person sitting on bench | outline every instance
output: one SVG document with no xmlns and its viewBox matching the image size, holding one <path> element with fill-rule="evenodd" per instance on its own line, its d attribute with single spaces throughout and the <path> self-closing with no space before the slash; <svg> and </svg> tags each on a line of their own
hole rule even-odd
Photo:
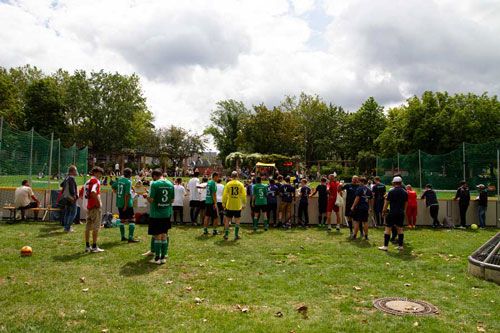
<svg viewBox="0 0 500 333">
<path fill-rule="evenodd" d="M 27 209 L 36 208 L 40 206 L 40 201 L 36 197 L 30 185 L 28 180 L 22 180 L 22 186 L 15 190 L 15 196 L 14 205 L 16 210 L 20 210 L 21 214 L 21 219 L 25 220 L 25 210 Z M 34 212 L 34 219 L 36 220 L 38 217 L 38 212 L 36 209 Z"/>
</svg>

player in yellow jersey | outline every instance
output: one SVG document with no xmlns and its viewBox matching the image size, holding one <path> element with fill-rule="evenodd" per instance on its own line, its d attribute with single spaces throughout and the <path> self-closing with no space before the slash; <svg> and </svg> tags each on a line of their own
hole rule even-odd
<svg viewBox="0 0 500 333">
<path fill-rule="evenodd" d="M 235 240 L 240 239 L 238 234 L 240 225 L 241 211 L 245 208 L 246 200 L 246 192 L 244 186 L 238 179 L 238 173 L 234 170 L 231 175 L 231 180 L 226 185 L 223 192 L 222 204 L 225 211 L 225 215 L 224 222 L 225 228 L 224 239 L 227 240 L 229 233 L 229 224 L 234 217 L 235 227 Z"/>
</svg>

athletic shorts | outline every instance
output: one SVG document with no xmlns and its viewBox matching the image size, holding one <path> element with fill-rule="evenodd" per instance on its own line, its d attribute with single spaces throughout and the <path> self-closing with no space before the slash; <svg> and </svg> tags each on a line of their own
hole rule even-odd
<svg viewBox="0 0 500 333">
<path fill-rule="evenodd" d="M 241 210 L 225 210 L 224 213 L 226 217 L 231 218 L 240 218 L 241 216 Z"/>
<path fill-rule="evenodd" d="M 170 217 L 166 218 L 154 218 L 150 217 L 149 220 L 148 231 L 148 235 L 157 235 L 167 233 L 170 228 L 171 230 L 171 219 Z"/>
<path fill-rule="evenodd" d="M 345 216 L 347 217 L 351 217 L 351 218 L 353 217 L 353 213 L 351 209 L 353 202 L 346 202 L 345 207 Z"/>
<path fill-rule="evenodd" d="M 399 227 L 403 227 L 405 218 L 404 214 L 388 214 L 386 218 L 386 226 L 388 227 L 392 227 L 394 226 Z"/>
<path fill-rule="evenodd" d="M 23 210 L 27 209 L 36 208 L 38 207 L 38 203 L 36 202 L 30 202 L 29 204 L 23 207 L 16 208 L 19 210 Z"/>
<path fill-rule="evenodd" d="M 134 218 L 134 211 L 133 207 L 126 207 L 128 208 L 124 211 L 123 212 L 123 208 L 118 208 L 120 221 L 121 220 L 133 220 Z"/>
<path fill-rule="evenodd" d="M 367 222 L 368 220 L 368 210 L 360 209 L 356 209 L 353 211 L 351 211 L 351 216 L 354 221 L 359 222 Z"/>
<path fill-rule="evenodd" d="M 327 208 L 327 212 L 332 212 L 332 211 L 337 213 L 338 211 L 339 213 L 339 207 L 337 206 L 335 206 L 335 201 L 331 200 L 328 200 Z"/>
<path fill-rule="evenodd" d="M 196 200 L 190 200 L 189 205 L 189 207 L 193 208 L 200 207 L 199 204 L 200 201 Z"/>
<path fill-rule="evenodd" d="M 214 219 L 218 217 L 217 211 L 213 204 L 207 203 L 205 203 L 205 217 L 207 217 L 214 218 Z"/>
<path fill-rule="evenodd" d="M 327 200 L 318 200 L 318 210 L 320 214 L 322 214 L 326 213 L 327 209 Z"/>
<path fill-rule="evenodd" d="M 101 215 L 101 208 L 92 208 L 87 211 L 86 228 L 87 231 L 97 231 L 100 229 L 102 216 Z"/>
<path fill-rule="evenodd" d="M 268 210 L 268 205 L 255 205 L 254 208 L 254 212 L 257 213 L 264 212 L 265 214 Z"/>
</svg>

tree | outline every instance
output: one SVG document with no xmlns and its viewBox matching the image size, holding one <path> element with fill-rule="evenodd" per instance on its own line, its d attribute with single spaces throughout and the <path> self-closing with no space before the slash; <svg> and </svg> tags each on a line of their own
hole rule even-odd
<svg viewBox="0 0 500 333">
<path fill-rule="evenodd" d="M 184 159 L 200 153 L 204 151 L 206 143 L 200 135 L 193 134 L 183 128 L 172 125 L 171 127 L 159 129 L 157 132 L 160 153 L 165 155 L 172 163 L 172 165 L 180 165 Z"/>
<path fill-rule="evenodd" d="M 41 135 L 48 136 L 53 132 L 59 135 L 67 133 L 67 128 L 64 114 L 64 110 L 62 92 L 56 81 L 50 77 L 40 79 L 29 84 L 26 91 L 25 102 L 25 114 L 29 116 L 26 117 L 26 128 L 32 128 Z"/>
<path fill-rule="evenodd" d="M 212 125 L 205 129 L 204 134 L 210 135 L 214 138 L 215 144 L 219 151 L 219 158 L 224 161 L 227 155 L 238 150 L 237 140 L 239 134 L 242 129 L 242 123 L 244 120 L 250 113 L 243 103 L 243 102 L 230 99 L 217 102 L 216 109 L 212 111 L 210 119 L 211 119 Z"/>
</svg>

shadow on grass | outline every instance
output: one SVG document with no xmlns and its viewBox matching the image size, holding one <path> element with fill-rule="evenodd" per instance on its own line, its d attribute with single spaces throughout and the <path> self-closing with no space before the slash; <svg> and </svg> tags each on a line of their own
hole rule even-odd
<svg viewBox="0 0 500 333">
<path fill-rule="evenodd" d="M 234 238 L 232 239 L 226 240 L 222 239 L 215 241 L 214 244 L 218 246 L 223 247 L 237 246 L 239 241 L 240 240 L 234 240 Z"/>
<path fill-rule="evenodd" d="M 150 257 L 145 257 L 134 261 L 130 261 L 121 267 L 120 271 L 120 275 L 130 277 L 147 274 L 152 272 L 159 268 L 161 265 L 149 263 Z"/>
<path fill-rule="evenodd" d="M 372 240 L 368 241 L 363 238 L 357 238 L 356 240 L 352 240 L 349 238 L 345 239 L 349 242 L 349 244 L 353 245 L 359 248 L 371 248 L 376 246 L 375 244 L 370 242 Z"/>
<path fill-rule="evenodd" d="M 89 255 L 92 255 L 87 253 L 86 253 L 83 251 L 75 253 L 72 254 L 68 254 L 55 256 L 52 257 L 54 261 L 63 262 L 67 262 L 79 259 L 82 257 Z"/>
<path fill-rule="evenodd" d="M 402 251 L 398 251 L 396 247 L 398 245 L 389 245 L 390 247 L 389 251 L 386 252 L 388 256 L 390 256 L 394 258 L 406 261 L 416 260 L 416 256 L 412 255 L 412 252 L 413 248 L 410 243 L 405 243 L 404 246 L 404 250 Z"/>
<path fill-rule="evenodd" d="M 136 243 L 130 244 L 126 241 L 121 241 L 122 240 L 118 241 L 106 242 L 99 244 L 99 248 L 100 247 L 106 250 L 111 249 L 118 246 L 127 245 L 139 244 L 141 243 Z"/>
<path fill-rule="evenodd" d="M 57 228 L 62 230 L 55 231 L 55 229 L 41 230 L 40 231 L 39 235 L 36 237 L 40 238 L 55 237 L 60 236 L 67 233 L 62 229 L 60 228 Z"/>
</svg>

